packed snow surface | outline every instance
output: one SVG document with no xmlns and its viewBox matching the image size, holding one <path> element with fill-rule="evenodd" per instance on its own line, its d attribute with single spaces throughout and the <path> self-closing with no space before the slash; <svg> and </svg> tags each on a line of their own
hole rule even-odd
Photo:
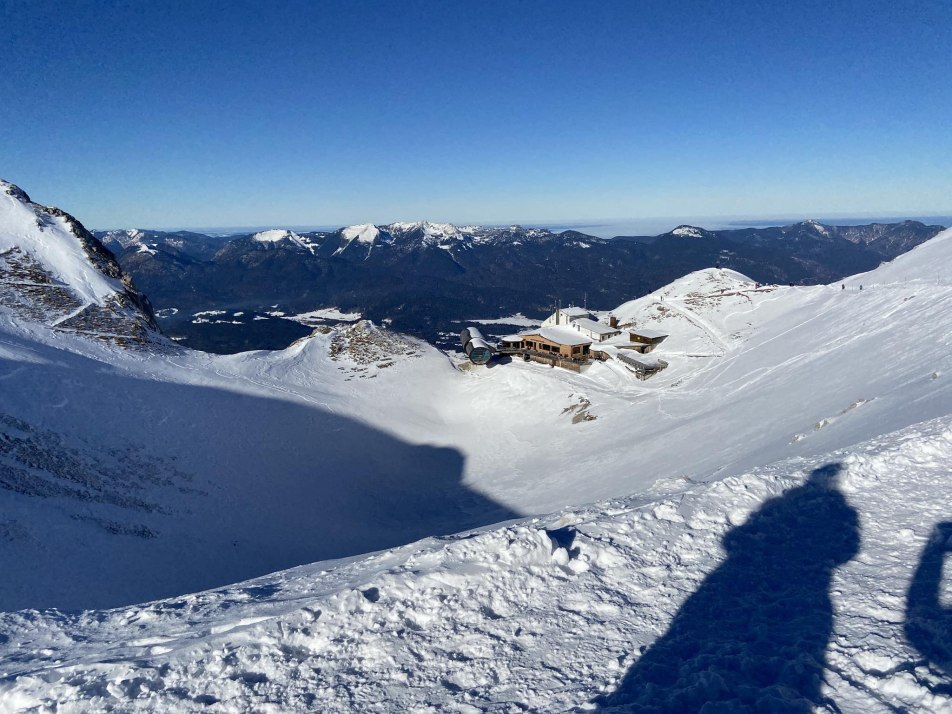
<svg viewBox="0 0 952 714">
<path fill-rule="evenodd" d="M 519 361 L 463 371 L 436 349 L 363 323 L 318 331 L 281 352 L 215 356 L 172 347 L 154 352 L 131 351 L 23 323 L 0 309 L 0 570 L 0 607 L 12 611 L 0 616 L 0 709 L 32 711 L 694 711 L 709 700 L 730 711 L 951 711 L 950 584 L 942 579 L 952 457 L 952 284 L 933 269 L 952 260 L 952 230 L 891 263 L 838 285 L 795 288 L 760 286 L 734 271 L 704 269 L 612 311 L 622 326 L 656 329 L 669 335 L 656 352 L 670 367 L 640 382 L 617 360 L 592 365 L 580 374 Z M 69 235 L 57 235 L 55 255 L 36 254 L 53 266 L 69 260 Z M 77 262 L 61 279 L 94 281 Z M 39 243 L 35 227 L 22 226 L 24 245 Z"/>
<path fill-rule="evenodd" d="M 948 499 L 948 465 L 952 459 L 952 420 L 945 417 L 814 460 L 794 459 L 706 484 L 662 480 L 640 496 L 586 506 L 494 529 L 416 543 L 355 559 L 310 565 L 213 591 L 110 611 L 69 614 L 28 612 L 4 614 L 0 703 L 27 711 L 213 711 L 697 711 L 711 699 L 729 711 L 949 711 L 950 661 L 942 639 L 952 617 L 940 602 L 952 595 L 950 584 L 938 585 L 933 560 L 949 548 Z"/>
</svg>

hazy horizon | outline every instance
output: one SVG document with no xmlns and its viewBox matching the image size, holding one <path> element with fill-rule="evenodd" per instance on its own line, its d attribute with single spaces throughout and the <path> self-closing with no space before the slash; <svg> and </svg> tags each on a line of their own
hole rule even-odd
<svg viewBox="0 0 952 714">
<path fill-rule="evenodd" d="M 666 218 L 536 221 L 484 222 L 430 221 L 434 223 L 449 223 L 457 226 L 476 225 L 486 227 L 502 227 L 517 225 L 527 228 L 545 228 L 555 232 L 573 230 L 597 237 L 610 238 L 620 236 L 653 236 L 667 232 L 680 225 L 690 225 L 711 230 L 754 228 L 791 225 L 806 220 L 814 220 L 827 225 L 858 225 L 874 223 L 896 223 L 906 220 L 915 220 L 926 224 L 952 226 L 952 211 L 948 214 L 918 215 L 913 214 L 827 217 L 822 216 L 784 217 L 735 216 L 729 217 L 690 217 L 686 219 Z M 167 232 L 184 231 L 223 236 L 243 234 L 275 229 L 300 232 L 319 231 L 333 231 L 347 226 L 339 224 L 310 224 L 296 225 L 279 223 L 270 224 L 235 226 L 153 226 L 135 225 L 120 227 L 96 227 L 90 229 L 97 231 L 124 230 L 151 230 Z M 400 221 L 388 221 L 374 225 L 389 225 Z"/>
</svg>

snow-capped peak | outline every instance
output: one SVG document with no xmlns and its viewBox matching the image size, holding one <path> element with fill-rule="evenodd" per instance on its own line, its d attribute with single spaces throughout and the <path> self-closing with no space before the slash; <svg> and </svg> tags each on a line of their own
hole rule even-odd
<svg viewBox="0 0 952 714">
<path fill-rule="evenodd" d="M 462 238 L 464 234 L 472 234 L 477 228 L 473 226 L 461 227 L 451 223 L 442 223 L 425 220 L 413 222 L 396 222 L 385 226 L 389 232 L 396 235 L 405 234 L 418 230 L 422 231 L 425 236 L 435 238 Z"/>
<path fill-rule="evenodd" d="M 818 221 L 814 219 L 809 219 L 804 221 L 803 221 L 801 225 L 808 227 L 812 229 L 817 233 L 824 236 L 829 236 L 829 232 L 826 226 L 825 226 Z"/>
<path fill-rule="evenodd" d="M 284 229 L 271 229 L 256 233 L 252 236 L 252 240 L 256 242 L 268 245 L 272 245 L 283 242 L 288 242 L 302 248 L 310 250 L 311 248 L 309 241 L 304 237 L 290 230 Z"/>
<path fill-rule="evenodd" d="M 357 240 L 358 242 L 372 244 L 379 235 L 381 231 L 373 224 L 360 224 L 347 227 L 341 230 L 343 237 L 349 241 Z"/>
<path fill-rule="evenodd" d="M 702 238 L 704 235 L 704 231 L 697 227 L 686 225 L 681 225 L 671 231 L 672 235 L 680 237 L 695 238 Z"/>
<path fill-rule="evenodd" d="M 433 223 L 425 221 L 422 227 L 424 231 L 428 236 L 435 237 L 458 237 L 460 233 L 459 228 L 453 224 L 445 223 Z"/>
<path fill-rule="evenodd" d="M 275 242 L 286 239 L 299 239 L 298 235 L 292 231 L 281 229 L 272 229 L 256 233 L 252 237 L 252 239 L 259 242 Z"/>
</svg>

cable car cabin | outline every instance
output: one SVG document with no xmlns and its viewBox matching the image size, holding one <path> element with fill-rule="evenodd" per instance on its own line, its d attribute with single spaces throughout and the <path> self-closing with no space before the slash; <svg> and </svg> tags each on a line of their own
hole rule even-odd
<svg viewBox="0 0 952 714">
<path fill-rule="evenodd" d="M 461 331 L 460 336 L 461 345 L 464 352 L 471 362 L 478 365 L 483 365 L 489 362 L 493 353 L 493 349 L 485 339 L 480 331 L 474 327 L 467 327 Z"/>
<path fill-rule="evenodd" d="M 465 345 L 464 350 L 467 356 L 474 364 L 481 365 L 488 363 L 492 356 L 492 350 L 489 344 L 479 337 L 471 340 Z"/>
</svg>

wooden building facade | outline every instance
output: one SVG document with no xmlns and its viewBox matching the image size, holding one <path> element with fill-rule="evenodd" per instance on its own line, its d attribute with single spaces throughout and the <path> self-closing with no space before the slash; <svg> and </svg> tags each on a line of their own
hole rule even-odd
<svg viewBox="0 0 952 714">
<path fill-rule="evenodd" d="M 629 339 L 631 343 L 636 343 L 638 346 L 637 350 L 642 353 L 651 352 L 659 344 L 667 338 L 667 334 L 659 331 L 645 328 L 633 328 L 629 330 Z"/>
</svg>

